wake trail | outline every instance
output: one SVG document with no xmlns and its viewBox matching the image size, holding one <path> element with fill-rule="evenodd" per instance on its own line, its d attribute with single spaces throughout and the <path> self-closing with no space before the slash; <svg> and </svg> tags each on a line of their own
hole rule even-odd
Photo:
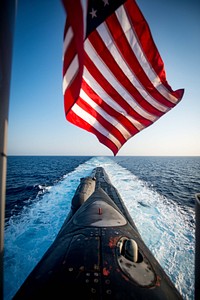
<svg viewBox="0 0 200 300">
<path fill-rule="evenodd" d="M 100 166 L 104 168 L 112 183 L 118 190 L 143 239 L 154 255 L 181 293 L 187 299 L 192 299 L 194 287 L 194 249 L 193 245 L 194 237 L 194 230 L 190 229 L 189 216 L 177 205 L 151 189 L 142 181 L 129 171 L 116 163 L 111 159 L 107 157 L 94 157 L 80 165 L 71 172 L 63 176 L 63 179 L 48 189 L 48 193 L 44 193 L 37 201 L 22 210 L 20 216 L 11 218 L 5 232 L 5 300 L 11 299 L 20 286 L 54 240 L 65 219 L 69 212 L 73 195 L 80 182 L 81 177 L 89 176 L 94 168 Z"/>
</svg>

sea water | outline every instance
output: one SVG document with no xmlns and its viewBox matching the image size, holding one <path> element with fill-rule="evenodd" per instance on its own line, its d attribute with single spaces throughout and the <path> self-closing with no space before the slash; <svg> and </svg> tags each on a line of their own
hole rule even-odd
<svg viewBox="0 0 200 300">
<path fill-rule="evenodd" d="M 5 238 L 4 275 L 4 300 L 12 299 L 12 298 L 20 286 L 54 240 L 70 209 L 72 198 L 81 178 L 90 175 L 95 167 L 100 166 L 104 168 L 113 184 L 118 190 L 144 241 L 147 245 L 185 299 L 194 299 L 194 255 L 195 229 L 194 194 L 200 191 L 200 180 L 199 173 L 200 157 L 91 157 L 8 157 L 8 163 Z"/>
</svg>

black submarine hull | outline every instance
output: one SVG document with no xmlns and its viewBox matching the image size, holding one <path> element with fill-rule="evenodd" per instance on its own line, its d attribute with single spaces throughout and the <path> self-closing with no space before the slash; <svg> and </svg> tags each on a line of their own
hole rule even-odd
<svg viewBox="0 0 200 300">
<path fill-rule="evenodd" d="M 182 299 L 180 294 L 162 268 L 144 243 L 116 188 L 112 185 L 108 177 L 103 168 L 99 167 L 94 169 L 91 177 L 82 178 L 80 183 L 72 200 L 71 210 L 66 219 L 55 240 L 37 265 L 24 282 L 16 294 L 13 299 L 34 299 L 41 298 L 45 299 L 54 296 L 58 299 L 65 299 L 77 297 L 85 297 L 85 299 L 168 299 Z"/>
</svg>

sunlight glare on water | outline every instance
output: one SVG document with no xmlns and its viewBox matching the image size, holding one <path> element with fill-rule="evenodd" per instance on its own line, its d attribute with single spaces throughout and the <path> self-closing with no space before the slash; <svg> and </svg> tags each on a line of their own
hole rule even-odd
<svg viewBox="0 0 200 300">
<path fill-rule="evenodd" d="M 93 169 L 98 166 L 102 166 L 107 173 L 112 183 L 118 190 L 144 241 L 145 242 L 185 299 L 193 299 L 194 289 L 194 231 L 190 226 L 188 214 L 175 203 L 151 189 L 128 170 L 120 166 L 111 159 L 107 157 L 95 157 L 78 166 L 73 172 L 66 174 L 60 182 L 48 188 L 48 191 L 40 199 L 29 206 L 24 208 L 20 215 L 11 218 L 5 232 L 5 300 L 11 299 L 30 272 L 54 240 L 66 217 L 70 209 L 72 198 L 81 178 L 90 175 Z M 190 213 L 194 218 L 194 212 Z"/>
</svg>

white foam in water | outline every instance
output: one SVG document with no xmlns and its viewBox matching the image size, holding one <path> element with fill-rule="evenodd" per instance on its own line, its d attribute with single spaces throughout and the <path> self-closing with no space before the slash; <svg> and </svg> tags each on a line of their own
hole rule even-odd
<svg viewBox="0 0 200 300">
<path fill-rule="evenodd" d="M 99 157 L 91 159 L 79 166 L 72 172 L 63 177 L 62 181 L 48 189 L 46 194 L 31 206 L 24 209 L 19 217 L 10 219 L 10 223 L 5 232 L 5 276 L 4 300 L 12 299 L 17 290 L 51 244 L 55 238 L 65 219 L 70 209 L 72 198 L 81 178 L 90 175 L 93 169 L 98 166 L 103 166 L 113 184 L 118 190 L 144 241 L 176 286 L 182 295 L 184 299 L 194 299 L 194 230 L 190 225 L 190 218 L 195 216 L 192 210 L 190 215 L 174 203 L 152 190 L 135 176 L 130 172 L 117 164 L 113 160 L 106 157 Z"/>
</svg>

